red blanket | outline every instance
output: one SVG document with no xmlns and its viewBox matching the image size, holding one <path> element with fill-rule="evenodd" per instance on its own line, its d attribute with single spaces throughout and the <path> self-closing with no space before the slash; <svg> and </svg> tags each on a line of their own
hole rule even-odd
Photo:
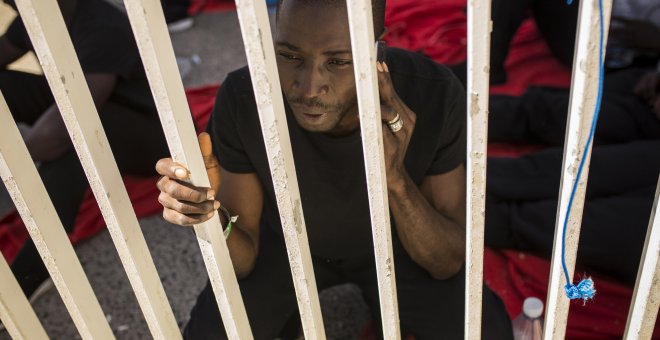
<svg viewBox="0 0 660 340">
<path fill-rule="evenodd" d="M 520 314 L 522 309 L 522 303 L 526 297 L 537 297 L 545 301 L 548 283 L 550 265 L 549 261 L 526 253 L 514 251 L 496 251 L 486 248 L 484 262 L 484 276 L 487 285 L 500 296 L 505 303 L 507 310 L 512 318 Z M 602 277 L 593 276 L 597 291 L 595 298 L 585 304 L 581 301 L 571 302 L 568 321 L 566 338 L 579 340 L 598 339 L 621 339 L 624 332 L 632 294 L 632 289 L 614 282 Z M 660 334 L 658 330 L 658 321 L 652 339 L 660 339 Z M 580 279 L 576 271 L 576 282 Z"/>
<path fill-rule="evenodd" d="M 158 177 L 148 178 L 141 178 L 125 176 L 124 181 L 131 201 L 138 217 L 146 217 L 160 212 L 162 208 L 157 201 L 158 191 L 155 185 Z M 94 235 L 105 228 L 105 224 L 97 204 L 90 189 L 88 189 L 76 220 L 74 230 L 70 236 L 71 242 L 77 242 Z M 0 250 L 10 264 L 28 236 L 26 229 L 16 210 L 13 210 L 0 221 Z M 198 132 L 203 131 L 210 115 L 218 88 L 217 84 L 186 91 L 189 104 L 192 110 Z"/>
<path fill-rule="evenodd" d="M 188 12 L 191 16 L 201 12 L 224 11 L 233 10 L 235 9 L 235 5 L 234 1 L 230 0 L 192 0 Z"/>
</svg>

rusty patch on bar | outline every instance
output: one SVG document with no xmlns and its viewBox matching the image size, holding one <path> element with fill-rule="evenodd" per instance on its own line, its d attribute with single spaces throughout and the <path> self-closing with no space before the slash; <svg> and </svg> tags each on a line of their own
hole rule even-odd
<svg viewBox="0 0 660 340">
<path fill-rule="evenodd" d="M 386 277 L 391 277 L 392 273 L 392 269 L 391 258 L 389 257 L 387 257 L 385 261 L 386 266 L 385 271 L 386 273 Z"/>
<path fill-rule="evenodd" d="M 470 110 L 470 115 L 473 116 L 477 115 L 479 112 L 479 94 L 477 93 L 472 93 L 470 97 L 470 101 L 471 105 Z"/>
<path fill-rule="evenodd" d="M 302 221 L 301 217 L 302 213 L 301 209 L 301 203 L 299 199 L 294 200 L 294 214 L 293 219 L 294 217 L 294 223 L 296 230 L 297 233 L 300 234 L 302 233 Z"/>
</svg>

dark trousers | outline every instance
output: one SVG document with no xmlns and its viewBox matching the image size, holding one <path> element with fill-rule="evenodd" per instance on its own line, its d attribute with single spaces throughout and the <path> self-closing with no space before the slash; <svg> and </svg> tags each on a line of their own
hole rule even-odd
<svg viewBox="0 0 660 340">
<path fill-rule="evenodd" d="M 522 23 L 531 13 L 540 34 L 548 46 L 552 54 L 564 65 L 572 68 L 572 64 L 579 5 L 579 0 L 574 1 L 573 5 L 569 5 L 564 1 L 528 0 L 494 0 L 492 4 L 491 15 L 493 23 L 493 30 L 491 36 L 491 68 L 503 67 L 512 39 Z"/>
<path fill-rule="evenodd" d="M 646 140 L 617 145 L 594 146 L 592 154 L 577 259 L 578 264 L 612 277 L 630 285 L 634 284 L 643 247 L 660 170 L 660 140 Z M 487 172 L 486 245 L 495 248 L 511 248 L 537 253 L 543 256 L 550 256 L 553 244 L 559 187 L 563 153 L 563 148 L 551 148 L 525 157 L 509 159 L 489 158 Z"/>
<path fill-rule="evenodd" d="M 496 95 L 490 96 L 489 141 L 494 142 L 523 143 L 538 143 L 556 146 L 564 145 L 570 90 L 544 87 L 532 87 L 519 97 Z M 595 145 L 623 143 L 636 140 L 660 139 L 660 121 L 647 103 L 634 96 L 633 89 L 639 80 L 649 69 L 628 69 L 610 73 L 605 76 L 601 109 L 594 138 Z"/>
<path fill-rule="evenodd" d="M 144 112 L 109 100 L 98 111 L 116 161 L 122 173 L 141 176 L 149 176 L 156 175 L 154 167 L 157 160 L 169 154 L 157 113 L 153 111 Z M 75 151 L 72 147 L 58 159 L 40 164 L 39 173 L 59 217 L 67 232 L 71 232 L 88 184 L 87 180 Z M 54 101 L 45 77 L 21 72 L 2 70 L 0 74 L 0 88 L 16 121 L 32 125 Z M 32 241 L 28 240 L 12 264 L 12 269 L 27 296 L 49 275 Z"/>
<path fill-rule="evenodd" d="M 401 328 L 404 335 L 413 335 L 418 339 L 463 339 L 464 287 L 464 270 L 447 280 L 434 280 L 408 257 L 400 243 L 395 241 L 394 258 Z M 276 339 L 290 320 L 298 317 L 296 298 L 284 241 L 272 231 L 263 228 L 259 255 L 253 272 L 247 277 L 239 281 L 241 292 L 255 339 Z M 375 266 L 373 257 L 362 259 L 328 260 L 313 257 L 313 263 L 317 286 L 319 290 L 335 285 L 350 282 L 359 286 L 375 320 L 379 320 L 380 315 Z M 210 284 L 206 286 L 199 296 L 184 334 L 185 339 L 227 339 Z M 484 286 L 483 323 L 483 333 L 492 339 L 512 339 L 511 325 L 501 300 Z"/>
<path fill-rule="evenodd" d="M 507 77 L 504 66 L 513 38 L 523 22 L 531 13 L 539 33 L 549 48 L 554 57 L 564 65 L 572 68 L 579 4 L 579 0 L 575 0 L 572 5 L 567 5 L 565 1 L 531 0 L 493 0 L 492 4 L 491 13 L 493 28 L 491 35 L 490 62 L 491 83 L 496 84 L 506 83 Z M 451 67 L 465 86 L 467 73 L 466 62 Z"/>
<path fill-rule="evenodd" d="M 506 83 L 507 78 L 504 66 L 513 38 L 522 23 L 531 13 L 539 33 L 547 45 L 550 51 L 557 60 L 568 67 L 572 67 L 572 63 L 579 5 L 579 0 L 575 1 L 571 6 L 562 1 L 530 0 L 493 0 L 491 11 L 491 16 L 493 23 L 493 29 L 491 35 L 490 65 L 491 73 L 491 83 L 496 84 Z"/>
<path fill-rule="evenodd" d="M 607 74 L 605 78 L 602 105 L 595 133 L 577 261 L 581 265 L 613 277 L 627 284 L 634 284 L 648 224 L 660 167 L 660 122 L 649 105 L 637 98 L 631 91 L 647 69 L 627 69 Z M 490 96 L 489 141 L 516 143 L 540 143 L 555 147 L 520 158 L 508 159 L 491 158 L 488 163 L 486 229 L 486 245 L 496 248 L 512 248 L 550 256 L 553 244 L 558 196 L 570 90 L 537 87 L 529 89 L 522 97 Z"/>
</svg>

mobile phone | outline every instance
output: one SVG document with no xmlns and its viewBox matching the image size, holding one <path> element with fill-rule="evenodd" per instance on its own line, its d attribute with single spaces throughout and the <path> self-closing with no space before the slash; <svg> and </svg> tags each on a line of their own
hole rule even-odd
<svg viewBox="0 0 660 340">
<path fill-rule="evenodd" d="M 380 62 L 385 62 L 386 58 L 386 45 L 385 41 L 380 40 L 376 42 L 376 53 L 377 61 Z"/>
</svg>

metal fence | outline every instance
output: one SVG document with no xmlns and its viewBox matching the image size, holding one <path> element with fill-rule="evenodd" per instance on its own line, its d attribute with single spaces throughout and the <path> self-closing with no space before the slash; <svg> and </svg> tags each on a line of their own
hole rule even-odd
<svg viewBox="0 0 660 340">
<path fill-rule="evenodd" d="M 181 336 L 111 152 L 79 63 L 56 0 L 16 0 L 18 8 L 57 103 L 152 335 L 157 339 L 177 339 Z M 274 185 L 305 337 L 309 339 L 324 339 L 325 335 L 282 98 L 266 5 L 263 0 L 237 0 L 236 4 Z M 50 201 L 4 99 L 0 98 L 0 174 L 47 267 L 76 327 L 84 339 L 110 339 L 114 336 Z M 371 0 L 347 0 L 366 171 L 384 338 L 400 339 L 395 274 L 386 188 L 371 6 Z M 490 23 L 490 1 L 468 1 L 467 179 L 467 252 L 465 338 L 481 339 L 481 315 L 485 202 Z M 556 231 L 545 321 L 545 339 L 564 338 L 569 302 L 564 296 L 561 272 L 561 232 L 573 183 L 577 180 L 576 167 L 588 145 L 587 137 L 596 101 L 599 45 L 593 43 L 599 36 L 598 0 L 581 1 Z M 172 156 L 191 170 L 191 184 L 208 187 L 209 183 L 199 150 L 192 120 L 159 0 L 125 0 L 125 6 L 135 35 Z M 252 335 L 218 217 L 194 227 L 227 333 L 231 339 L 251 339 Z M 626 332 L 627 339 L 650 338 L 660 304 L 660 218 L 656 213 L 659 198 L 657 193 Z M 0 318 L 14 339 L 40 339 L 48 337 L 4 260 L 0 256 Z M 569 272 L 574 271 L 587 176 L 586 169 L 579 180 L 568 225 L 566 255 Z M 607 31 L 612 0 L 603 0 L 604 27 Z M 586 151 L 585 163 L 588 170 L 590 150 Z"/>
</svg>

